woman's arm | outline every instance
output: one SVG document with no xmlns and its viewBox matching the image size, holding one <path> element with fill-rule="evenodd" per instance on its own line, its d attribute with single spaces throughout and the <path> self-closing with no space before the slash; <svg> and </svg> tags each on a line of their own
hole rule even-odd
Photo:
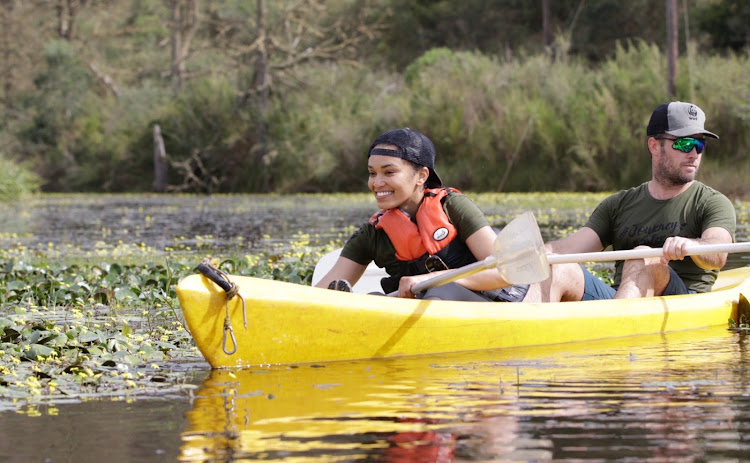
<svg viewBox="0 0 750 463">
<path fill-rule="evenodd" d="M 333 267 L 326 274 L 315 286 L 322 288 L 327 288 L 331 281 L 339 279 L 343 279 L 348 281 L 353 287 L 361 277 L 365 271 L 367 266 L 359 264 L 356 262 L 344 257 L 339 257 Z"/>
<path fill-rule="evenodd" d="M 510 285 L 500 277 L 499 272 L 495 269 L 488 269 L 467 277 L 461 278 L 455 282 L 469 289 L 476 291 L 481 291 L 501 288 Z M 477 260 L 480 261 L 493 254 L 494 250 L 494 243 L 497 236 L 493 229 L 489 226 L 484 226 L 472 234 L 465 242 Z M 418 283 L 435 277 L 443 273 L 451 271 L 456 269 L 439 271 L 426 274 L 402 277 L 400 281 L 398 293 L 399 297 L 416 297 L 411 291 L 412 286 Z"/>
</svg>

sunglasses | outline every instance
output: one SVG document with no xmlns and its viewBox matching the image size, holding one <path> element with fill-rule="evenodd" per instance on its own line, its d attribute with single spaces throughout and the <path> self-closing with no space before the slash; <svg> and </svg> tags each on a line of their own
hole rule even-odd
<svg viewBox="0 0 750 463">
<path fill-rule="evenodd" d="M 697 154 L 701 154 L 705 149 L 706 144 L 706 140 L 697 138 L 687 137 L 676 138 L 660 137 L 653 137 L 660 140 L 669 140 L 673 141 L 672 148 L 683 152 L 687 153 L 691 152 L 694 147 L 696 150 Z"/>
</svg>

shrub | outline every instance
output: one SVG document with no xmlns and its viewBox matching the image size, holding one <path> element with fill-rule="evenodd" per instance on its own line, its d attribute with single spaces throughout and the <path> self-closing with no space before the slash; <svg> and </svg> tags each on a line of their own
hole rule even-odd
<svg viewBox="0 0 750 463">
<path fill-rule="evenodd" d="M 389 129 L 410 126 L 412 120 L 405 115 L 403 84 L 399 75 L 336 64 L 308 65 L 300 71 L 300 79 L 305 85 L 297 91 L 277 95 L 270 113 L 271 148 L 275 155 L 272 161 L 275 190 L 280 192 L 299 191 L 340 191 L 349 192 L 366 190 L 366 154 L 370 143 L 379 134 Z"/>
<path fill-rule="evenodd" d="M 18 199 L 27 194 L 34 192 L 39 188 L 40 180 L 38 176 L 29 168 L 23 164 L 19 164 L 7 158 L 0 153 L 0 201 L 13 200 Z"/>
</svg>

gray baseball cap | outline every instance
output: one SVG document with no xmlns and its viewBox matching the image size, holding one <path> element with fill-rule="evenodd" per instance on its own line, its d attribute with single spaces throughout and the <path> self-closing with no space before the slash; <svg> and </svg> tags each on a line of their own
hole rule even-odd
<svg viewBox="0 0 750 463">
<path fill-rule="evenodd" d="M 705 130 L 704 125 L 706 118 L 705 113 L 696 105 L 685 102 L 676 101 L 662 104 L 655 109 L 647 127 L 647 134 L 649 137 L 664 133 L 678 137 L 683 137 L 695 134 L 701 134 L 718 139 L 717 135 L 709 131 Z"/>
</svg>

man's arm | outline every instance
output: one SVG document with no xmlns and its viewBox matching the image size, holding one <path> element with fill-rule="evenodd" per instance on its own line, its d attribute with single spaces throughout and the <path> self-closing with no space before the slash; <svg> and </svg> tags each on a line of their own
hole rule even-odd
<svg viewBox="0 0 750 463">
<path fill-rule="evenodd" d="M 588 227 L 583 227 L 571 235 L 556 241 L 550 241 L 545 244 L 546 251 L 550 254 L 565 254 L 591 252 L 598 252 L 603 250 L 603 246 L 597 233 L 592 229 Z"/>
<path fill-rule="evenodd" d="M 671 237 L 666 240 L 663 246 L 664 254 L 661 261 L 665 264 L 672 260 L 682 260 L 686 257 L 688 249 L 696 245 L 719 244 L 729 244 L 733 242 L 730 232 L 724 228 L 720 227 L 713 227 L 705 230 L 699 239 L 680 237 Z M 721 269 L 726 263 L 728 255 L 727 253 L 716 254 L 694 255 L 691 257 L 697 266 L 705 270 L 710 270 Z"/>
</svg>

